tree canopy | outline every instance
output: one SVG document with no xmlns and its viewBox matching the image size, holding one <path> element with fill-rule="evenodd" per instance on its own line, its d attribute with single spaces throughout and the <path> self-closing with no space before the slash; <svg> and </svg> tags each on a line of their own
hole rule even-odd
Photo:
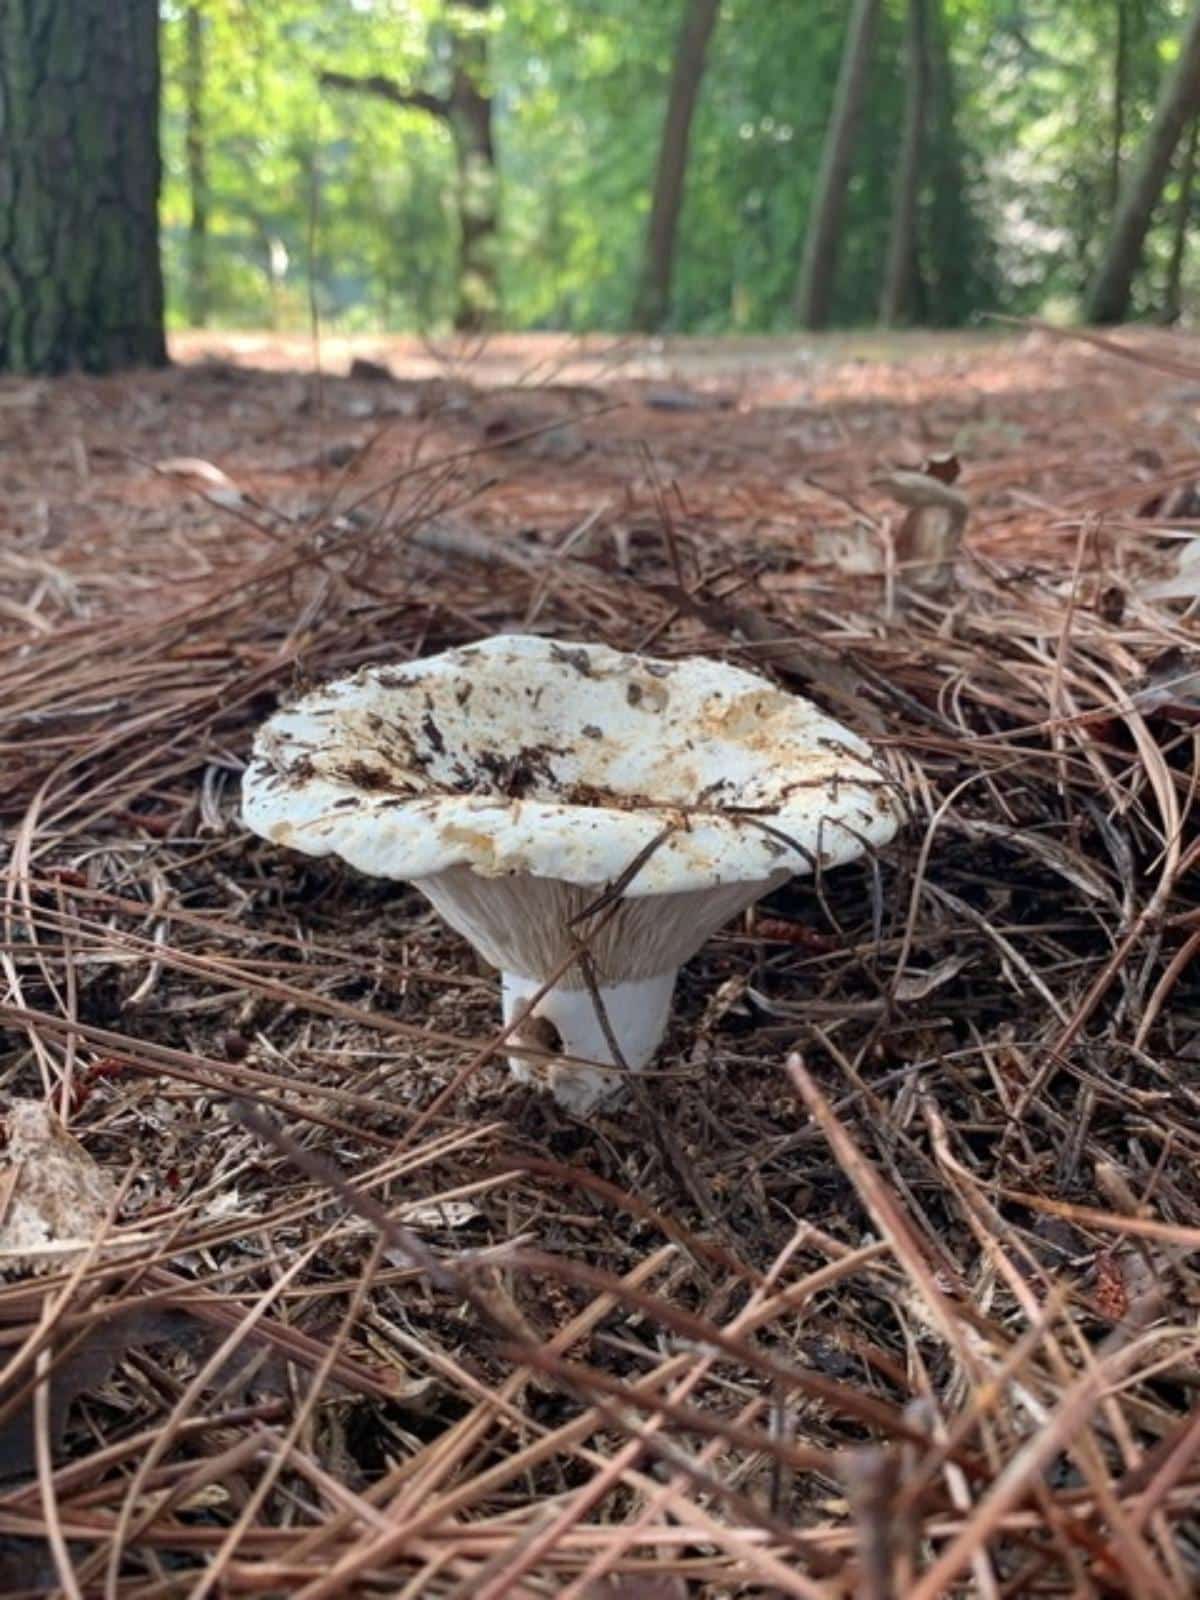
<svg viewBox="0 0 1200 1600">
<path fill-rule="evenodd" d="M 458 250 L 464 223 L 460 131 L 422 101 L 448 103 L 466 36 L 475 40 L 472 72 L 491 109 L 498 217 L 492 258 L 504 323 L 514 328 L 628 328 L 637 298 L 665 112 L 685 8 L 682 0 L 374 0 L 166 0 L 163 10 L 163 236 L 170 319 L 300 326 L 314 313 L 344 328 L 439 329 L 459 316 Z M 1077 313 L 1083 306 L 1129 174 L 1193 8 L 1182 0 L 940 0 L 922 7 L 926 90 L 909 282 L 894 296 L 908 319 L 951 326 L 984 311 Z M 794 325 L 798 281 L 851 10 L 844 0 L 724 0 L 709 40 L 695 103 L 664 327 L 697 332 L 764 331 Z M 841 324 L 876 320 L 883 292 L 912 58 L 909 0 L 883 0 L 873 33 L 865 99 L 851 157 L 828 317 Z M 1135 315 L 1162 312 L 1180 225 L 1185 139 L 1155 210 L 1132 294 Z M 341 92 L 328 75 L 387 81 L 393 95 Z M 1200 269 L 1183 258 L 1183 302 Z"/>
</svg>

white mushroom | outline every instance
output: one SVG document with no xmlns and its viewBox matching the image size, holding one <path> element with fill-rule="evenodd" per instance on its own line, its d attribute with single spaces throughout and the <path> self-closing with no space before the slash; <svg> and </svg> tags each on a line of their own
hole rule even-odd
<svg viewBox="0 0 1200 1600">
<path fill-rule="evenodd" d="M 404 666 L 369 668 L 308 695 L 262 727 L 243 785 L 244 820 L 261 836 L 312 855 L 335 854 L 367 875 L 412 881 L 501 974 L 505 1021 L 529 1011 L 513 1040 L 550 1058 L 510 1057 L 517 1078 L 545 1077 L 562 1105 L 580 1115 L 620 1092 L 622 1068 L 644 1068 L 663 1037 L 678 969 L 720 926 L 791 875 L 841 864 L 890 839 L 900 822 L 901 807 L 863 742 L 812 705 L 747 672 L 706 658 L 661 662 L 590 645 L 504 635 Z"/>
</svg>

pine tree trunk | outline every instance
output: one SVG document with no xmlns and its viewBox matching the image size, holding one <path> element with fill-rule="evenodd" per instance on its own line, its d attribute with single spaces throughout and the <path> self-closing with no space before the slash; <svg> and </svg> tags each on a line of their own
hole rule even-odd
<svg viewBox="0 0 1200 1600">
<path fill-rule="evenodd" d="M 964 143 L 959 127 L 959 103 L 949 29 L 941 0 L 927 0 L 930 91 L 929 136 L 926 147 L 927 187 L 927 216 L 922 219 L 925 243 L 923 320 L 939 327 L 962 325 L 979 304 L 992 300 L 992 289 L 981 276 L 986 251 L 981 250 L 981 235 L 974 212 Z"/>
<path fill-rule="evenodd" d="M 686 0 L 676 50 L 660 146 L 651 209 L 633 315 L 634 327 L 652 332 L 661 326 L 669 311 L 676 238 L 685 185 L 691 126 L 703 74 L 709 42 L 718 16 L 720 0 Z"/>
<path fill-rule="evenodd" d="M 1173 156 L 1187 122 L 1200 111 L 1200 0 L 1188 21 L 1178 58 L 1162 86 L 1151 125 L 1122 194 L 1105 253 L 1086 300 L 1085 315 L 1090 323 L 1120 322 L 1128 312 L 1132 286 L 1154 211 L 1160 199 Z"/>
<path fill-rule="evenodd" d="M 909 0 L 906 72 L 906 96 L 900 158 L 896 179 L 888 256 L 880 308 L 880 322 L 889 327 L 912 317 L 915 288 L 918 202 L 921 185 L 930 78 L 930 68 L 926 0 Z"/>
<path fill-rule="evenodd" d="M 398 106 L 422 111 L 446 123 L 453 138 L 456 162 L 456 203 L 459 226 L 458 276 L 454 326 L 460 331 L 482 331 L 499 324 L 501 304 L 497 251 L 500 221 L 500 186 L 493 131 L 489 38 L 486 22 L 493 0 L 450 0 L 445 24 L 451 61 L 451 85 L 448 97 L 420 88 L 410 89 L 383 75 L 357 76 L 324 70 L 319 77 L 324 86 L 378 97 Z"/>
<path fill-rule="evenodd" d="M 1178 321 L 1182 313 L 1182 278 L 1191 215 L 1200 128 L 1200 116 L 1192 119 L 1179 176 L 1179 190 L 1176 204 L 1171 254 L 1169 261 L 1161 318 L 1164 323 L 1170 325 Z"/>
<path fill-rule="evenodd" d="M 208 322 L 209 306 L 208 262 L 208 209 L 209 201 L 205 115 L 205 76 L 204 19 L 198 5 L 189 5 L 185 17 L 185 48 L 184 81 L 186 130 L 185 139 L 190 209 L 187 261 L 187 312 L 189 325 L 202 328 Z"/>
<path fill-rule="evenodd" d="M 159 77 L 158 0 L 0 0 L 0 371 L 54 373 L 76 368 L 99 372 L 165 362 L 157 214 L 160 168 L 158 138 Z"/>
<path fill-rule="evenodd" d="M 881 0 L 854 0 L 840 67 L 832 114 L 828 124 L 811 214 L 807 228 L 796 302 L 796 316 L 803 326 L 818 329 L 829 321 L 845 201 L 853 152 L 863 112 Z"/>
<path fill-rule="evenodd" d="M 1115 214 L 1119 199 L 1125 128 L 1125 94 L 1128 54 L 1128 23 L 1127 0 L 1115 0 L 1116 14 L 1116 35 L 1113 65 L 1113 87 L 1112 130 L 1109 167 L 1109 198 L 1110 214 Z"/>
<path fill-rule="evenodd" d="M 455 28 L 451 35 L 452 81 L 447 113 L 455 146 L 457 174 L 457 204 L 460 230 L 458 294 L 454 326 L 461 331 L 478 331 L 494 326 L 499 319 L 500 301 L 497 256 L 499 221 L 499 184 L 492 125 L 492 101 L 489 86 L 489 54 L 487 33 L 481 28 Z M 465 12 L 486 13 L 490 0 L 459 0 Z"/>
</svg>

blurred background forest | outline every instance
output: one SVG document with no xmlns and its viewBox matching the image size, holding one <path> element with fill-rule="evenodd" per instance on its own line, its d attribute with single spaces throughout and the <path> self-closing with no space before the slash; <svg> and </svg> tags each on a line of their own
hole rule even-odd
<svg viewBox="0 0 1200 1600">
<path fill-rule="evenodd" d="M 544 0 L 24 0 L 0 11 L 0 370 L 44 372 L 156 364 L 165 358 L 164 327 L 327 328 L 340 334 L 505 329 L 741 335 L 838 326 L 962 327 L 994 313 L 1105 323 L 1180 320 L 1200 295 L 1200 264 L 1188 256 L 1200 119 L 1200 0 Z"/>
<path fill-rule="evenodd" d="M 1071 318 L 1085 314 L 1126 183 L 1187 38 L 1189 5 L 1179 0 L 596 0 L 170 0 L 162 7 L 162 238 L 169 324 L 303 328 L 315 313 L 340 331 L 437 330 L 451 325 L 724 333 L 877 322 L 960 326 L 989 311 Z M 1200 295 L 1200 263 L 1186 254 L 1196 156 L 1194 97 L 1185 104 L 1126 304 L 1092 320 L 1177 319 Z M 837 253 L 823 284 L 803 282 L 824 171 L 840 154 L 846 179 L 820 249 Z M 668 191 L 664 269 L 663 217 L 650 226 L 652 196 L 674 177 L 680 209 L 673 233 Z M 856 92 L 843 150 L 831 153 L 832 128 Z"/>
</svg>

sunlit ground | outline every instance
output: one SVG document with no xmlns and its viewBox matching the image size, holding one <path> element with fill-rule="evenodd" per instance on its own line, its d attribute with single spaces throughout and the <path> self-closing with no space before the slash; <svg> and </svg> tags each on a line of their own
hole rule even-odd
<svg viewBox="0 0 1200 1600">
<path fill-rule="evenodd" d="M 969 356 L 1021 336 L 1021 332 L 995 326 L 985 330 L 943 332 L 874 330 L 711 338 L 706 337 L 541 333 L 499 334 L 481 337 L 304 333 L 213 329 L 175 332 L 170 339 L 171 357 L 182 362 L 221 358 L 264 368 L 347 372 L 354 359 L 386 363 L 398 377 L 423 378 L 468 366 L 477 382 L 561 381 L 596 382 L 613 375 L 654 380 L 680 376 L 695 380 L 751 372 L 798 375 L 816 363 L 903 361 L 926 357 Z"/>
</svg>

